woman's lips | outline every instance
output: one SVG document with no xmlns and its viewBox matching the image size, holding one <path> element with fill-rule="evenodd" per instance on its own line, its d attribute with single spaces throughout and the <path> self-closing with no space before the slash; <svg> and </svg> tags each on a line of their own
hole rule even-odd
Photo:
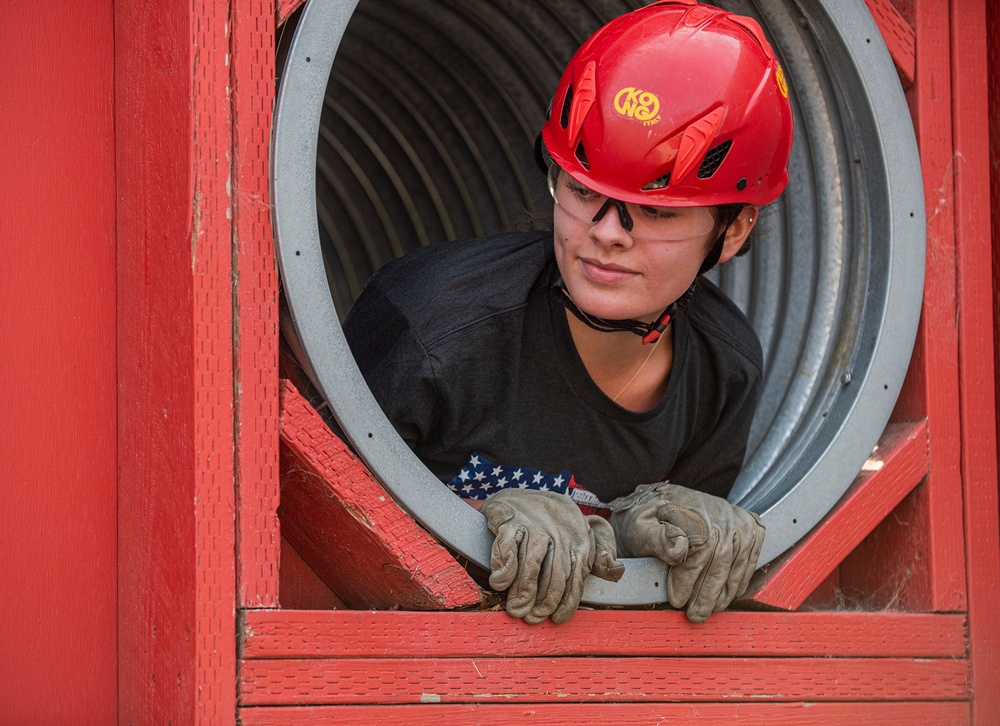
<svg viewBox="0 0 1000 726">
<path fill-rule="evenodd" d="M 581 258 L 581 262 L 585 273 L 592 281 L 604 284 L 614 284 L 630 279 L 639 273 L 622 266 L 610 263 L 603 263 L 597 260 Z"/>
</svg>

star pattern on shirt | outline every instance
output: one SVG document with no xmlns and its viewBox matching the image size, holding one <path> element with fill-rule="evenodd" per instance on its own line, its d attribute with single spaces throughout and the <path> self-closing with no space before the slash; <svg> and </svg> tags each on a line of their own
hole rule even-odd
<svg viewBox="0 0 1000 726">
<path fill-rule="evenodd" d="M 603 502 L 594 494 L 577 483 L 571 473 L 567 469 L 555 475 L 523 466 L 510 466 L 494 463 L 477 453 L 473 453 L 468 462 L 447 485 L 454 492 L 465 499 L 484 500 L 504 488 L 527 489 L 553 492 L 569 496 L 585 514 L 596 514 L 609 518 L 613 503 Z"/>
<path fill-rule="evenodd" d="M 509 488 L 531 489 L 561 493 L 566 493 L 573 474 L 565 470 L 554 476 L 542 471 L 521 466 L 508 466 L 491 462 L 478 453 L 473 453 L 468 462 L 448 484 L 449 488 L 467 499 L 484 500 L 500 489 Z"/>
</svg>

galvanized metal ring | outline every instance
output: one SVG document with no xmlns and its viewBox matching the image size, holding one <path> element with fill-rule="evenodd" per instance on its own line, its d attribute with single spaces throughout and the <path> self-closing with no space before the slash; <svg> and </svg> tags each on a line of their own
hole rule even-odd
<svg viewBox="0 0 1000 726">
<path fill-rule="evenodd" d="M 810 0 L 757 3 L 735 0 L 718 4 L 758 18 L 779 53 L 789 82 L 797 126 L 789 189 L 770 211 L 765 233 L 750 256 L 711 273 L 754 323 L 765 352 L 765 382 L 744 468 L 730 500 L 761 514 L 768 528 L 760 563 L 769 562 L 792 546 L 826 515 L 857 475 L 885 427 L 902 384 L 916 332 L 923 288 L 925 231 L 921 170 L 907 106 L 891 58 L 862 0 Z M 488 569 L 491 538 L 483 518 L 434 478 L 398 437 L 369 392 L 340 331 L 340 316 L 333 298 L 320 235 L 337 235 L 336 254 L 346 258 L 358 244 L 371 262 L 378 259 L 377 243 L 359 231 L 352 242 L 317 202 L 317 164 L 333 196 L 349 197 L 336 175 L 317 158 L 318 138 L 347 164 L 353 156 L 322 119 L 332 111 L 327 87 L 346 28 L 358 9 L 356 0 L 310 0 L 299 19 L 283 65 L 274 119 L 271 189 L 281 277 L 303 360 L 350 441 L 364 461 L 408 511 L 451 549 Z M 509 190 L 484 183 L 485 206 L 460 189 L 458 209 L 449 208 L 442 178 L 418 168 L 424 201 L 415 200 L 389 159 L 377 157 L 421 244 L 432 241 L 418 207 L 432 209 L 445 237 L 464 226 L 479 234 L 491 223 L 507 224 Z M 557 76 L 561 62 L 548 40 L 517 49 L 510 74 L 526 59 L 546 67 L 513 86 L 497 82 L 517 134 L 530 134 L 546 100 L 539 79 Z M 666 568 L 656 560 L 628 559 L 625 578 L 616 585 L 590 578 L 583 599 L 592 604 L 637 605 L 666 601 Z M 461 46 L 453 27 L 470 27 L 468 45 L 488 43 L 488 33 L 523 32 L 506 14 L 512 4 L 472 6 L 453 0 L 439 0 L 448 20 L 426 20 L 451 46 Z M 530 208 L 533 191 L 509 130 L 495 121 L 488 130 L 499 151 L 489 154 L 467 138 L 471 167 L 505 164 L 507 182 Z M 594 28 L 615 1 L 620 13 L 639 4 L 633 0 L 582 0 L 576 9 L 535 1 L 570 49 L 582 29 Z M 377 14 L 393 3 L 370 4 L 365 19 L 370 33 L 408 22 L 433 3 L 399 0 L 407 21 Z M 393 218 L 375 186 L 356 173 L 368 206 L 391 228 Z M 392 122 L 352 78 L 349 64 L 337 74 L 341 88 Z M 382 153 L 365 128 L 331 104 L 376 156 Z M 489 114 L 481 100 L 469 93 L 470 114 Z M 354 291 L 363 282 L 354 270 L 339 272 Z M 434 125 L 410 109 L 411 121 L 430 134 Z M 458 177 L 459 169 L 445 159 L 440 173 Z M 390 43 L 372 50 L 393 62 Z M 427 32 L 427 53 L 444 42 Z M 443 120 L 460 129 L 462 119 L 455 116 Z M 405 144 L 406 134 L 399 125 L 397 143 Z"/>
</svg>

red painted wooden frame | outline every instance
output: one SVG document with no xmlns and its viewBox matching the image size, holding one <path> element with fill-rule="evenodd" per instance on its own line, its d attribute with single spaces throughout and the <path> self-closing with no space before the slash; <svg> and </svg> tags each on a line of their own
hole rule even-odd
<svg viewBox="0 0 1000 726">
<path fill-rule="evenodd" d="M 582 707 L 609 718 L 682 717 L 702 713 L 760 723 L 786 715 L 812 722 L 861 717 L 882 722 L 988 722 L 1000 709 L 997 655 L 998 538 L 991 270 L 987 201 L 985 60 L 987 15 L 984 0 L 913 3 L 914 70 L 909 71 L 910 37 L 886 2 L 871 2 L 887 40 L 908 92 L 922 155 L 928 214 L 928 271 L 922 320 L 908 380 L 884 442 L 883 470 L 863 476 L 832 517 L 754 587 L 757 605 L 798 608 L 809 591 L 832 578 L 870 591 L 909 570 L 901 605 L 928 613 L 723 613 L 696 627 L 675 612 L 583 611 L 565 626 L 527 626 L 499 612 L 433 614 L 254 610 L 278 604 L 276 282 L 267 215 L 266 160 L 273 65 L 274 8 L 264 3 L 236 0 L 229 5 L 163 6 L 116 2 L 116 134 L 118 201 L 120 721 L 233 722 L 239 685 L 244 723 L 287 723 L 292 717 L 368 720 L 529 717 L 554 721 L 578 720 Z M 900 497 L 903 502 L 834 570 L 838 562 Z M 263 704 L 278 702 L 314 708 L 275 710 Z M 382 647 L 365 640 L 381 632 L 388 638 Z M 553 660 L 553 634 L 566 647 Z M 237 680 L 237 627 L 243 647 Z M 331 643 L 316 624 L 341 635 Z M 470 634 L 458 646 L 446 633 Z M 273 653 L 254 650 L 267 639 Z"/>
<path fill-rule="evenodd" d="M 483 597 L 479 588 L 449 552 L 414 522 L 329 427 L 297 390 L 285 379 L 280 388 L 281 519 L 285 522 L 284 536 L 323 581 L 344 602 L 357 609 L 377 609 L 438 610 L 477 605 Z"/>
<path fill-rule="evenodd" d="M 115 1 L 115 107 L 118 279 L 118 634 L 119 721 L 123 723 L 232 723 L 236 706 L 235 558 L 233 277 L 231 185 L 230 8 L 226 3 L 140 3 Z"/>
</svg>

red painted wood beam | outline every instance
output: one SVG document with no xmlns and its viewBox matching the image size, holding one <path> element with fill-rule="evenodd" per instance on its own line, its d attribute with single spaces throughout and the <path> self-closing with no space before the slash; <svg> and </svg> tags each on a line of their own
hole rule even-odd
<svg viewBox="0 0 1000 726">
<path fill-rule="evenodd" d="M 334 435 L 319 415 L 286 380 L 281 385 L 281 460 L 282 482 L 280 516 L 283 535 L 315 572 L 345 604 L 357 608 L 403 608 L 427 610 L 454 608 L 478 604 L 482 592 L 456 560 L 404 512 L 339 438 Z"/>
<path fill-rule="evenodd" d="M 881 726 L 939 726 L 946 724 L 957 726 L 968 723 L 968 704 L 964 702 L 867 702 L 851 703 L 821 702 L 778 703 L 618 704 L 473 704 L 374 706 L 254 707 L 239 710 L 242 726 L 324 726 L 331 723 L 362 726 L 428 723 L 455 724 L 509 724 L 536 723 L 548 726 L 577 726 L 581 723 L 687 723 L 694 722 L 724 724 L 736 723 L 746 726 L 773 726 L 777 724 L 795 724 L 799 726 L 829 726 L 833 724 L 877 724 Z"/>
<path fill-rule="evenodd" d="M 865 0 L 894 62 L 903 87 L 907 88 L 913 84 L 916 62 L 916 42 L 914 30 L 902 15 L 889 0 Z"/>
<path fill-rule="evenodd" d="M 961 659 L 967 657 L 965 616 L 958 614 L 928 614 L 889 612 L 717 612 L 705 623 L 691 624 L 681 611 L 579 610 L 569 622 L 557 626 L 548 621 L 533 627 L 502 612 L 407 612 L 259 610 L 243 613 L 244 638 L 242 656 L 246 661 L 261 659 L 465 657 L 585 656 L 790 657 L 842 658 L 856 657 L 909 657 Z"/>
<path fill-rule="evenodd" d="M 959 368 L 963 485 L 973 701 L 973 724 L 994 724 L 1000 709 L 1000 630 L 1000 521 L 998 517 L 997 464 L 997 443 L 995 399 L 983 393 L 995 391 L 994 367 L 995 361 L 992 321 L 993 286 L 990 229 L 990 171 L 988 155 L 984 153 L 989 145 L 987 34 L 987 14 L 984 0 L 971 0 L 952 4 L 952 108 L 955 157 L 954 174 L 959 313 Z"/>
<path fill-rule="evenodd" d="M 281 607 L 305 610 L 321 610 L 344 609 L 345 605 L 318 577 L 283 537 L 281 543 L 280 593 Z"/>
<path fill-rule="evenodd" d="M 305 0 L 277 0 L 275 7 L 276 13 L 276 17 L 275 24 L 280 27 L 300 6 L 304 4 Z"/>
<path fill-rule="evenodd" d="M 853 582 L 872 592 L 904 572 L 908 574 L 898 605 L 907 609 L 953 611 L 966 610 L 966 569 L 962 493 L 958 318 L 957 261 L 955 244 L 954 173 L 955 164 L 951 106 L 951 26 L 948 3 L 920 1 L 913 8 L 917 45 L 915 83 L 907 94 L 920 152 L 927 220 L 927 262 L 922 313 L 913 357 L 894 418 L 908 420 L 927 418 L 929 435 L 930 471 L 928 480 L 878 532 L 854 564 L 857 570 L 869 569 L 867 576 L 857 572 Z"/>
<path fill-rule="evenodd" d="M 969 699 L 967 660 L 894 658 L 679 658 L 487 657 L 470 658 L 243 660 L 239 681 L 241 705 L 289 705 L 467 703 L 561 703 L 744 701 L 859 701 L 965 700 Z"/>
<path fill-rule="evenodd" d="M 239 384 L 235 390 L 236 446 L 238 573 L 239 607 L 276 607 L 278 603 L 280 540 L 276 511 L 279 500 L 278 426 L 278 283 L 269 207 L 269 146 L 274 95 L 274 5 L 268 0 L 238 0 L 232 3 L 233 221 L 235 256 L 236 315 L 234 320 L 236 377 Z"/>
<path fill-rule="evenodd" d="M 235 544 L 232 237 L 230 197 L 231 118 L 228 3 L 179 4 L 161 0 L 140 3 L 114 2 L 118 339 L 119 722 L 123 723 L 234 724 L 236 704 Z"/>
<path fill-rule="evenodd" d="M 875 452 L 865 465 L 860 475 L 837 505 L 809 535 L 789 553 L 756 574 L 744 600 L 765 606 L 790 610 L 799 607 L 845 558 L 900 502 L 926 476 L 928 469 L 926 424 L 922 421 L 905 424 L 889 424 Z"/>
</svg>

